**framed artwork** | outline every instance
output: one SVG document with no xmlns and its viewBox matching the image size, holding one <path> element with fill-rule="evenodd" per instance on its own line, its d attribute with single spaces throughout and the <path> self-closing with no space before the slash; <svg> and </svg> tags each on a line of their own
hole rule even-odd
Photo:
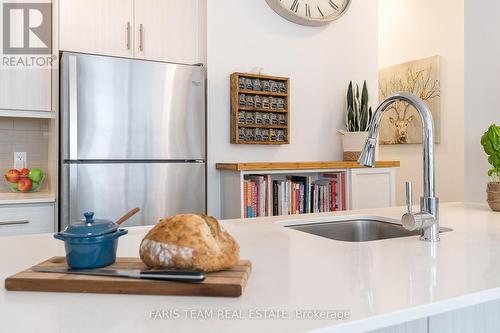
<svg viewBox="0 0 500 333">
<path fill-rule="evenodd" d="M 395 92 L 409 92 L 421 98 L 428 106 L 433 116 L 434 126 L 435 143 L 440 143 L 440 97 L 441 93 L 440 84 L 440 56 L 435 56 L 427 58 L 420 59 L 384 68 L 379 71 L 379 96 L 380 102 Z M 379 136 L 379 142 L 386 145 L 395 144 L 415 144 L 422 143 L 422 124 L 418 112 L 410 105 L 405 102 L 399 101 L 392 104 L 384 116 L 381 121 Z"/>
</svg>

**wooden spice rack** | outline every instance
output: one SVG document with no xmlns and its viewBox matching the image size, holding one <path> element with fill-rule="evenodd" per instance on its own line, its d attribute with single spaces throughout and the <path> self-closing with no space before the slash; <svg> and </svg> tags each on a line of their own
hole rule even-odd
<svg viewBox="0 0 500 333">
<path fill-rule="evenodd" d="M 257 74 L 235 72 L 231 74 L 230 78 L 231 100 L 231 144 L 250 144 L 275 145 L 290 144 L 290 127 L 289 78 Z M 263 102 L 264 98 L 276 100 L 281 99 L 284 104 L 283 108 L 273 107 L 271 102 L 268 107 L 264 107 Z M 278 87 L 278 91 L 263 91 L 264 82 L 275 82 Z M 252 80 L 252 90 L 245 85 L 245 88 L 240 87 L 240 78 Z M 248 105 L 245 99 L 245 105 L 240 104 L 240 95 L 251 96 L 251 99 Z M 262 89 L 253 89 L 253 83 L 256 79 L 260 80 Z M 267 118 L 271 119 L 271 116 L 276 117 L 276 123 L 267 122 Z M 258 104 L 256 108 L 255 98 L 257 95 L 262 105 Z M 241 114 L 245 115 L 245 121 L 241 121 Z M 260 133 L 262 135 L 259 139 L 255 139 L 256 135 Z M 260 122 L 256 124 L 256 119 L 262 116 Z M 285 89 L 280 92 L 279 87 L 280 84 Z M 250 113 L 249 117 L 247 122 L 247 113 Z M 285 122 L 279 123 L 279 118 Z M 277 133 L 282 133 L 282 136 L 278 136 Z M 246 135 L 248 131 L 251 135 Z M 268 133 L 267 140 L 265 134 Z M 253 137 L 253 139 L 247 139 Z"/>
</svg>

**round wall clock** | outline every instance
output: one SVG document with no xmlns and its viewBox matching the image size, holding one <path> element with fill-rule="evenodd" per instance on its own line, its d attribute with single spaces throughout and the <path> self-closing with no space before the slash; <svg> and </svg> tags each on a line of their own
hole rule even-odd
<svg viewBox="0 0 500 333">
<path fill-rule="evenodd" d="M 312 26 L 317 26 L 327 24 L 337 19 L 346 12 L 352 0 L 266 0 L 269 6 L 277 13 L 281 16 L 290 21 L 298 24 Z"/>
</svg>

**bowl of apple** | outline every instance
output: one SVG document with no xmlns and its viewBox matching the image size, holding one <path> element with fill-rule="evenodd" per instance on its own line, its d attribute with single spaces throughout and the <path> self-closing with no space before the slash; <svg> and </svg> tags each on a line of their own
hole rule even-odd
<svg viewBox="0 0 500 333">
<path fill-rule="evenodd" d="M 34 168 L 30 169 L 24 168 L 20 170 L 15 169 L 11 169 L 5 173 L 4 177 L 7 184 L 11 191 L 18 193 L 30 193 L 39 191 L 40 188 L 45 178 L 45 175 L 42 169 L 38 168 Z"/>
</svg>

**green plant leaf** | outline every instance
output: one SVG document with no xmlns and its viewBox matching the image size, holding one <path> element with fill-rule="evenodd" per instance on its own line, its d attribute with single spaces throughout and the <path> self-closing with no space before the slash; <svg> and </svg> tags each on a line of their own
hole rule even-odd
<svg viewBox="0 0 500 333">
<path fill-rule="evenodd" d="M 356 85 L 355 104 L 355 109 L 354 107 L 355 115 L 355 131 L 360 131 L 360 112 L 361 104 L 359 87 L 360 86 Z"/>
<path fill-rule="evenodd" d="M 367 84 L 365 80 L 361 91 L 358 84 L 354 87 L 353 81 L 349 82 L 346 99 L 347 99 L 346 108 L 346 129 L 349 131 L 366 131 L 368 128 L 371 122 L 373 114 L 371 107 L 368 106 L 369 98 Z"/>
<path fill-rule="evenodd" d="M 481 143 L 487 155 L 500 155 L 500 135 L 496 134 L 499 132 L 499 127 L 495 125 L 491 125 L 488 130 L 489 131 L 485 132 L 481 138 Z"/>
<path fill-rule="evenodd" d="M 366 80 L 365 80 L 363 84 L 361 99 L 361 108 L 362 110 L 365 106 L 368 111 L 368 101 L 369 97 L 368 96 L 368 92 Z"/>
<path fill-rule="evenodd" d="M 498 168 L 500 165 L 500 156 L 496 154 L 494 154 L 489 156 L 488 161 L 490 164 L 496 168 Z"/>
<path fill-rule="evenodd" d="M 492 124 L 485 133 L 481 136 L 481 144 L 485 152 L 488 156 L 488 161 L 493 168 L 488 171 L 488 175 L 497 179 L 500 177 L 500 127 Z"/>
<path fill-rule="evenodd" d="M 353 107 L 353 84 L 351 80 L 348 87 L 347 96 L 347 108 L 351 107 L 352 109 Z"/>
<path fill-rule="evenodd" d="M 347 113 L 348 119 L 348 126 L 347 131 L 351 132 L 354 131 L 355 131 L 354 126 L 354 112 L 352 108 L 353 107 L 348 107 Z"/>
<path fill-rule="evenodd" d="M 361 110 L 360 128 L 360 131 L 365 131 L 367 127 L 368 123 L 368 111 L 366 106 L 363 106 Z"/>
<path fill-rule="evenodd" d="M 354 103 L 353 84 L 350 80 L 347 92 L 346 101 L 346 130 L 349 131 L 353 131 L 354 122 L 353 113 Z"/>
</svg>

